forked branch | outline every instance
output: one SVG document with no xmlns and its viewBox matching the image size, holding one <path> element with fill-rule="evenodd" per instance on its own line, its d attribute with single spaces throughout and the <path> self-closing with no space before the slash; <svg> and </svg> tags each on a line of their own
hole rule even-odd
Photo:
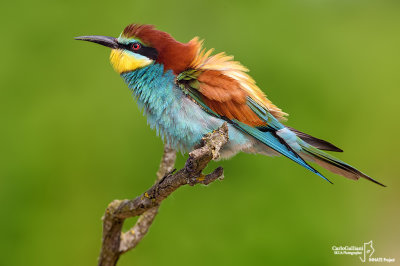
<svg viewBox="0 0 400 266">
<path fill-rule="evenodd" d="M 115 266 L 121 254 L 134 248 L 140 242 L 147 232 L 158 212 L 158 209 L 162 201 L 181 186 L 188 184 L 192 186 L 196 184 L 208 184 L 223 177 L 223 168 L 219 167 L 211 173 L 207 175 L 202 174 L 203 170 L 211 160 L 218 158 L 220 149 L 225 145 L 228 140 L 228 128 L 225 122 L 219 129 L 203 137 L 201 145 L 196 149 L 190 152 L 184 168 L 174 173 L 174 167 L 176 156 L 175 151 L 167 147 L 164 148 L 164 152 L 157 175 L 157 179 L 154 185 L 141 195 L 131 200 L 115 200 L 109 204 L 103 217 L 103 235 L 101 251 L 98 263 L 101 266 Z M 140 216 L 134 226 L 126 232 L 122 233 L 123 224 L 125 219 L 136 216 Z"/>
</svg>

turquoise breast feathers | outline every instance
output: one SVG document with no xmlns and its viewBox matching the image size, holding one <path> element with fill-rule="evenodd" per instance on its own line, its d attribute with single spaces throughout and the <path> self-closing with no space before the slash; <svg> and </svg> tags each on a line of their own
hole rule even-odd
<svg viewBox="0 0 400 266">
<path fill-rule="evenodd" d="M 191 151 L 195 145 L 199 143 L 204 134 L 211 132 L 223 124 L 223 120 L 212 116 L 205 112 L 195 103 L 185 95 L 175 83 L 175 76 L 171 70 L 165 71 L 162 64 L 153 64 L 148 66 L 134 71 L 120 74 L 128 85 L 137 101 L 139 106 L 147 117 L 147 121 L 151 128 L 156 129 L 158 135 L 160 135 L 164 142 L 173 148 L 185 152 Z M 226 156 L 222 152 L 221 157 L 225 157 L 232 153 L 236 153 L 240 150 L 253 144 L 251 140 L 233 127 L 229 125 L 229 131 L 230 141 L 224 149 Z"/>
</svg>

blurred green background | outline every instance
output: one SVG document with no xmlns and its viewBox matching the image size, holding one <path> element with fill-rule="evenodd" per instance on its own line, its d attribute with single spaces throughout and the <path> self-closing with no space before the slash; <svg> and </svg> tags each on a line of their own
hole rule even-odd
<svg viewBox="0 0 400 266">
<path fill-rule="evenodd" d="M 108 63 L 109 52 L 106 48 L 73 40 L 74 36 L 95 34 L 117 36 L 127 24 L 134 22 L 154 24 L 185 43 L 196 35 L 205 38 L 207 47 L 232 54 L 247 67 L 260 86 L 277 105 L 290 114 L 289 125 L 334 143 L 346 151 L 340 157 L 387 185 L 383 188 L 364 180 L 356 182 L 322 171 L 336 184 L 332 185 L 286 159 L 241 154 L 228 161 L 212 163 L 208 170 L 221 164 L 225 169 L 225 180 L 208 186 L 183 187 L 164 202 L 159 214 L 149 233 L 136 249 L 122 256 L 118 265 L 361 265 L 358 257 L 332 255 L 332 245 L 359 245 L 374 240 L 375 256 L 396 258 L 398 266 L 400 259 L 399 127 L 400 47 L 400 2 L 386 0 L 220 1 L 88 1 L 42 0 L 3 2 L 1 21 L 2 41 L 0 108 L 1 121 L 0 196 L 1 210 L 0 231 L 0 265 L 95 265 L 100 246 L 101 232 L 101 217 L 107 204 L 114 199 L 133 198 L 153 184 L 162 151 L 162 141 L 150 130 L 126 86 Z M 178 169 L 184 165 L 185 156 L 180 155 L 177 164 Z"/>
</svg>

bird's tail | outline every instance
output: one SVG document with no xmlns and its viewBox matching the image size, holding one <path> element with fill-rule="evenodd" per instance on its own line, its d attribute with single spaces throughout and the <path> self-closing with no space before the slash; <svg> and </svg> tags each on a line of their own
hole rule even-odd
<svg viewBox="0 0 400 266">
<path fill-rule="evenodd" d="M 336 174 L 338 174 L 350 179 L 357 180 L 361 177 L 373 182 L 379 185 L 384 186 L 383 184 L 366 175 L 350 165 L 320 150 L 298 138 L 298 143 L 301 148 L 299 155 L 304 159 L 308 161 L 314 162 L 326 169 Z"/>
</svg>

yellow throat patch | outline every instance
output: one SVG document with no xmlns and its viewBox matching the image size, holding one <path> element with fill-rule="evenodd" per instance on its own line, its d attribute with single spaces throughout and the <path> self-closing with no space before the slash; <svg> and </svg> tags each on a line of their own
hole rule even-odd
<svg viewBox="0 0 400 266">
<path fill-rule="evenodd" d="M 115 70 L 116 71 L 121 74 L 122 73 L 137 70 L 135 69 L 141 68 L 147 66 L 153 62 L 154 61 L 141 55 L 132 53 L 119 49 L 112 49 L 111 52 L 110 57 L 110 61 L 112 65 Z"/>
</svg>

